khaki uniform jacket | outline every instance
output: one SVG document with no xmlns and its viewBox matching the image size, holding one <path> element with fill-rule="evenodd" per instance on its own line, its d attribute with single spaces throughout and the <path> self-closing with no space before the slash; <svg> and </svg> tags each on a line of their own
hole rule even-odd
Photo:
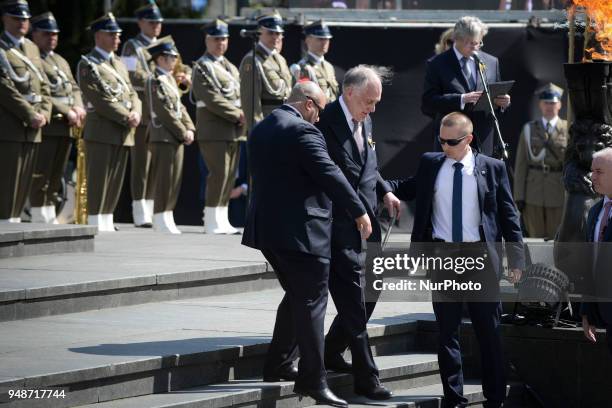
<svg viewBox="0 0 612 408">
<path fill-rule="evenodd" d="M 145 85 L 145 93 L 148 103 L 151 108 L 150 116 L 149 131 L 150 142 L 162 142 L 176 144 L 184 143 L 185 135 L 188 130 L 195 131 L 193 123 L 185 107 L 181 101 L 179 89 L 173 76 L 169 74 L 165 74 L 159 70 L 155 70 L 155 77 L 149 78 Z"/>
<path fill-rule="evenodd" d="M 192 96 L 197 107 L 197 141 L 238 141 L 244 132 L 244 128 L 239 124 L 239 119 L 242 112 L 240 94 L 240 78 L 238 69 L 224 57 L 216 61 L 214 57 L 209 54 L 205 54 L 194 65 L 192 88 Z"/>
<path fill-rule="evenodd" d="M 24 39 L 23 51 L 13 45 L 12 40 L 4 32 L 0 37 L 0 123 L 2 127 L 0 134 L 0 140 L 16 142 L 33 142 L 40 143 L 42 130 L 29 127 L 37 112 L 44 115 L 49 122 L 51 115 L 51 109 L 50 90 L 44 72 L 38 47 L 28 39 Z"/>
<path fill-rule="evenodd" d="M 294 84 L 301 79 L 306 78 L 313 82 L 317 83 L 327 97 L 328 103 L 335 101 L 338 97 L 339 93 L 339 85 L 336 79 L 335 72 L 333 65 L 324 59 L 320 63 L 308 52 L 305 57 L 290 67 L 291 72 L 294 78 Z"/>
<path fill-rule="evenodd" d="M 129 39 L 124 45 L 122 51 L 121 58 L 125 65 L 129 73 L 129 77 L 133 87 L 137 91 L 139 99 L 141 99 L 143 106 L 142 119 L 139 126 L 147 126 L 149 122 L 149 109 L 146 104 L 146 98 L 144 97 L 145 83 L 155 70 L 155 66 L 154 62 L 150 61 L 151 56 L 146 49 L 152 43 L 140 33 L 136 37 Z"/>
<path fill-rule="evenodd" d="M 252 129 L 251 117 L 253 116 L 255 123 L 259 122 L 273 110 L 283 104 L 290 94 L 292 85 L 292 76 L 284 57 L 276 51 L 270 54 L 258 44 L 256 50 L 255 67 L 253 67 L 252 51 L 246 54 L 240 65 L 241 91 L 242 107 L 246 117 L 248 130 Z M 253 87 L 253 69 L 255 73 L 255 83 Z"/>
<path fill-rule="evenodd" d="M 51 123 L 47 125 L 43 128 L 43 135 L 56 136 L 71 136 L 71 130 L 66 118 L 70 110 L 74 107 L 84 107 L 80 90 L 74 78 L 69 65 L 67 61 L 58 54 L 54 52 L 46 55 L 41 54 L 43 67 L 49 82 L 51 95 L 52 109 L 52 116 Z"/>
<path fill-rule="evenodd" d="M 118 57 L 113 55 L 113 62 L 105 60 L 103 56 L 94 49 L 88 54 L 82 57 L 77 67 L 77 73 L 81 90 L 85 101 L 85 105 L 88 112 L 84 130 L 84 140 L 115 145 L 133 146 L 135 130 L 129 127 L 127 123 L 131 110 L 141 114 L 141 102 L 131 84 L 127 69 Z"/>
<path fill-rule="evenodd" d="M 562 168 L 568 141 L 568 126 L 565 120 L 559 119 L 551 134 L 550 139 L 546 134 L 541 118 L 527 123 L 521 133 L 516 155 L 514 189 L 515 201 L 523 201 L 531 205 L 547 207 L 559 207 L 563 205 L 564 199 L 564 188 L 562 178 Z M 548 148 L 543 152 L 545 144 Z M 544 156 L 539 157 L 540 153 Z"/>
</svg>

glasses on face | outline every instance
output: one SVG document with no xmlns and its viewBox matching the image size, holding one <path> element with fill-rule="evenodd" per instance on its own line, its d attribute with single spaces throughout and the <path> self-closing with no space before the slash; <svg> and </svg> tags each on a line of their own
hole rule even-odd
<svg viewBox="0 0 612 408">
<path fill-rule="evenodd" d="M 308 96 L 305 97 L 312 102 L 317 109 L 318 110 L 318 114 L 319 113 L 325 109 L 320 106 L 318 104 L 312 97 Z"/>
<path fill-rule="evenodd" d="M 439 136 L 438 137 L 440 144 L 443 145 L 448 144 L 448 145 L 453 147 L 458 145 L 469 135 L 467 134 L 459 138 L 453 139 L 444 139 Z"/>
</svg>

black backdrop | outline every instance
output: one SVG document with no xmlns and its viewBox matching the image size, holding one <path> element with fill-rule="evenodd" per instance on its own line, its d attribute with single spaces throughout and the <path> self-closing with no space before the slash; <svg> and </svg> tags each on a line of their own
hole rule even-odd
<svg viewBox="0 0 612 408">
<path fill-rule="evenodd" d="M 348 68 L 361 63 L 392 67 L 395 72 L 392 82 L 384 87 L 382 99 L 373 115 L 374 135 L 381 172 L 384 178 L 401 178 L 412 174 L 422 153 L 433 147 L 433 132 L 430 119 L 420 112 L 420 99 L 423 88 L 425 61 L 433 55 L 433 47 L 445 27 L 399 27 L 337 26 L 331 28 L 334 37 L 327 59 L 336 66 L 339 80 Z M 565 88 L 562 65 L 567 59 L 567 33 L 546 28 L 516 27 L 491 27 L 485 39 L 484 50 L 500 58 L 502 79 L 513 79 L 517 81 L 511 93 L 512 105 L 500 118 L 503 137 L 510 145 L 510 164 L 514 161 L 513 154 L 522 125 L 539 111 L 533 93 L 538 86 L 551 81 Z M 186 148 L 183 183 L 175 213 L 176 223 L 184 225 L 201 225 L 205 176 L 196 144 Z M 199 25 L 167 22 L 164 26 L 163 35 L 172 34 L 186 63 L 195 61 L 205 50 Z M 300 58 L 302 43 L 301 26 L 287 26 L 282 53 L 290 64 Z M 237 35 L 243 26 L 230 25 L 230 47 L 226 55 L 237 67 L 242 57 L 251 47 L 250 41 Z M 131 203 L 128 172 L 125 181 L 122 196 L 115 214 L 118 221 L 131 222 Z M 125 40 L 136 33 L 135 24 L 123 23 Z M 185 102 L 194 118 L 194 108 L 185 97 Z M 565 115 L 565 105 L 561 115 Z"/>
</svg>

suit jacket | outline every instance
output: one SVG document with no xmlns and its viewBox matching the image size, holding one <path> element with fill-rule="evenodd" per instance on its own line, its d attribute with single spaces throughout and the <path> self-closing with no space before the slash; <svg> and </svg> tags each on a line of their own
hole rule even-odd
<svg viewBox="0 0 612 408">
<path fill-rule="evenodd" d="M 129 127 L 128 118 L 131 110 L 141 114 L 142 110 L 141 102 L 136 92 L 132 87 L 126 67 L 116 55 L 113 56 L 114 62 L 108 61 L 94 48 L 87 56 L 83 56 L 77 65 L 77 73 L 81 90 L 86 103 L 88 113 L 83 133 L 85 140 L 114 145 L 133 146 L 135 130 Z"/>
<path fill-rule="evenodd" d="M 516 154 L 514 181 L 514 196 L 516 201 L 523 201 L 527 204 L 549 208 L 563 206 L 565 194 L 562 176 L 562 169 L 569 137 L 567 122 L 562 119 L 558 120 L 549 138 L 542 122 L 541 118 L 526 124 L 521 133 Z M 545 147 L 546 151 L 543 160 L 535 160 Z"/>
<path fill-rule="evenodd" d="M 593 248 L 592 254 L 597 251 L 596 257 L 591 258 L 590 265 L 587 261 L 587 266 L 585 270 L 592 273 L 593 277 L 593 295 L 599 299 L 606 298 L 607 302 L 587 302 L 581 304 L 581 314 L 587 316 L 590 323 L 599 326 L 612 326 L 612 292 L 612 277 L 610 273 L 610 265 L 612 265 L 612 257 L 611 244 L 605 244 L 605 248 Z M 601 212 L 604 200 L 602 199 L 594 205 L 590 210 L 587 217 L 587 224 L 585 242 L 592 242 L 599 213 Z M 612 243 L 612 224 L 609 224 L 604 235 L 603 243 Z"/>
<path fill-rule="evenodd" d="M 2 127 L 0 134 L 0 140 L 15 142 L 41 142 L 41 129 L 34 129 L 29 126 L 36 113 L 40 113 L 49 121 L 51 117 L 51 109 L 50 90 L 43 68 L 38 47 L 28 39 L 24 39 L 23 52 L 15 47 L 12 40 L 3 32 L 0 38 L 0 120 Z"/>
<path fill-rule="evenodd" d="M 332 212 L 332 199 L 336 207 L 348 212 L 354 219 L 366 213 L 365 208 L 340 170 L 329 157 L 323 136 L 319 130 L 301 117 L 298 111 L 286 104 L 274 111 L 254 128 L 248 140 L 250 173 L 252 177 L 252 191 L 242 243 L 253 248 L 294 250 L 326 258 L 331 258 Z M 353 228 L 357 231 L 354 221 Z"/>
<path fill-rule="evenodd" d="M 244 128 L 239 122 L 242 111 L 240 97 L 240 78 L 238 70 L 226 57 L 217 62 L 210 54 L 206 54 L 194 63 L 192 91 L 192 96 L 195 97 L 197 109 L 197 141 L 237 141 L 243 136 Z"/>
<path fill-rule="evenodd" d="M 70 136 L 72 131 L 68 124 L 67 115 L 73 107 L 77 107 L 84 108 L 81 93 L 71 71 L 70 65 L 63 57 L 54 52 L 53 54 L 42 55 L 42 64 L 50 85 L 52 108 L 52 118 L 51 123 L 43 127 L 43 136 Z"/>
<path fill-rule="evenodd" d="M 154 72 L 155 77 L 147 79 L 145 86 L 145 94 L 150 107 L 149 138 L 149 142 L 161 142 L 175 144 L 183 143 L 188 130 L 194 131 L 195 127 L 184 105 L 182 104 L 180 92 L 173 76 L 157 70 Z"/>
<path fill-rule="evenodd" d="M 377 159 L 372 138 L 372 125 L 370 117 L 366 118 L 362 127 L 364 133 L 365 153 L 363 159 L 359 152 L 339 101 L 338 99 L 332 103 L 328 104 L 320 116 L 317 126 L 324 135 L 330 156 L 345 176 L 365 207 L 372 223 L 373 230 L 368 242 L 381 242 L 381 228 L 376 216 L 378 198 L 391 191 L 391 188 L 381 176 L 378 170 Z M 354 220 L 348 212 L 334 203 L 333 238 L 333 245 L 336 247 L 360 249 L 362 245 L 360 234 L 354 229 Z"/>
<path fill-rule="evenodd" d="M 473 121 L 475 138 L 472 144 L 482 153 L 489 156 L 493 156 L 494 148 L 497 143 L 495 138 L 493 117 L 483 111 L 473 111 L 474 104 L 466 104 L 462 111 L 461 106 L 461 94 L 470 92 L 467 80 L 463 74 L 460 64 L 452 46 L 450 49 L 432 58 L 427 62 L 424 89 L 421 107 L 422 112 L 434 119 L 434 146 L 437 151 L 441 150 L 437 139 L 441 120 L 446 114 L 456 111 L 461 111 Z M 485 65 L 484 73 L 488 83 L 500 81 L 499 65 L 497 57 L 479 51 L 478 56 Z M 476 90 L 483 90 L 483 85 L 480 76 L 477 75 L 477 85 Z"/>
<path fill-rule="evenodd" d="M 497 275 L 501 278 L 502 270 L 501 242 L 505 240 L 509 267 L 522 269 L 526 268 L 522 242 L 522 232 L 520 226 L 519 215 L 512 197 L 506 167 L 502 161 L 488 157 L 482 154 L 475 154 L 475 168 L 481 223 L 479 227 L 481 238 L 486 244 L 493 267 Z M 415 176 L 403 181 L 391 181 L 390 184 L 398 198 L 408 201 L 416 198 L 416 207 L 411 242 L 432 242 L 432 219 L 435 182 L 439 171 L 446 158 L 445 154 L 441 152 L 430 152 L 423 155 L 421 159 Z"/>
</svg>

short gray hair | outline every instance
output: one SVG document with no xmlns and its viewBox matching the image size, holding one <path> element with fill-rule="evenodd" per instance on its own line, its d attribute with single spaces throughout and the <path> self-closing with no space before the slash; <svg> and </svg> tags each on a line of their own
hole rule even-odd
<svg viewBox="0 0 612 408">
<path fill-rule="evenodd" d="M 608 162 L 612 163 L 612 147 L 607 147 L 605 148 L 594 153 L 593 152 L 592 158 L 593 160 L 597 158 L 599 159 L 603 159 L 607 162 Z"/>
<path fill-rule="evenodd" d="M 348 70 L 345 75 L 343 80 L 342 87 L 343 92 L 350 87 L 357 88 L 362 88 L 374 80 L 380 82 L 381 85 L 388 83 L 394 74 L 390 68 L 382 66 L 374 66 L 361 64 Z"/>
<path fill-rule="evenodd" d="M 453 40 L 471 38 L 483 38 L 488 32 L 488 27 L 478 18 L 474 16 L 464 16 L 455 24 L 453 32 Z"/>
</svg>

